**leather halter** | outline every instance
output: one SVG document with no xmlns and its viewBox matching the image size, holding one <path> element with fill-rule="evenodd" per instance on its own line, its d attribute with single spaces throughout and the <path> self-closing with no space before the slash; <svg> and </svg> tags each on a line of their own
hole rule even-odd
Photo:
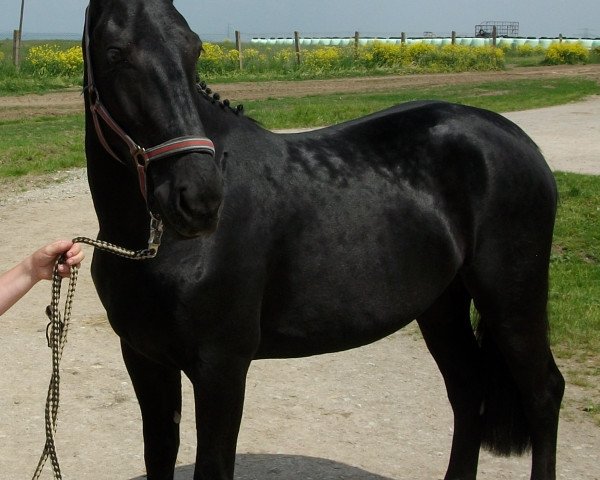
<svg viewBox="0 0 600 480">
<path fill-rule="evenodd" d="M 215 149 L 213 142 L 209 139 L 204 137 L 188 136 L 177 137 L 152 147 L 145 148 L 136 143 L 112 117 L 100 100 L 99 93 L 95 85 L 91 61 L 89 27 L 89 6 L 86 12 L 84 32 L 85 51 L 87 76 L 87 87 L 89 102 L 89 106 L 98 139 L 106 151 L 115 159 L 124 165 L 126 164 L 114 151 L 107 142 L 100 124 L 100 119 L 125 143 L 128 148 L 139 178 L 140 189 L 145 200 L 147 199 L 146 171 L 150 162 L 179 154 L 193 152 L 207 153 L 214 157 Z"/>
</svg>

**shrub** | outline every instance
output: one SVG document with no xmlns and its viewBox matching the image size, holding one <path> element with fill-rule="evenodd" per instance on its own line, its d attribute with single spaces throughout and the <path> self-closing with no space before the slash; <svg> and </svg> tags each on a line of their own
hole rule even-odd
<svg viewBox="0 0 600 480">
<path fill-rule="evenodd" d="M 26 56 L 24 67 L 33 73 L 42 77 L 51 76 L 65 76 L 69 77 L 82 75 L 83 70 L 83 60 L 81 47 L 77 45 L 66 50 L 62 50 L 54 45 L 45 44 L 30 48 Z"/>
<path fill-rule="evenodd" d="M 275 63 L 283 65 L 290 65 L 295 61 L 296 53 L 291 49 L 282 49 L 276 52 L 275 51 L 273 58 Z M 246 58 L 246 54 L 247 50 L 244 50 L 244 58 Z"/>
<path fill-rule="evenodd" d="M 311 71 L 330 71 L 335 69 L 339 69 L 342 56 L 342 48 L 334 46 L 332 47 L 323 47 L 312 50 L 306 50 L 302 55 L 302 67 Z"/>
<path fill-rule="evenodd" d="M 544 54 L 545 52 L 545 48 L 541 46 L 534 46 L 526 44 L 515 47 L 517 55 L 525 57 L 529 57 Z"/>
<path fill-rule="evenodd" d="M 259 62 L 265 60 L 266 57 L 262 54 L 257 49 L 251 48 L 247 48 L 243 50 L 243 58 L 246 60 L 253 61 L 257 61 Z M 234 51 L 237 52 L 237 50 Z M 238 54 L 239 56 L 239 51 Z"/>
<path fill-rule="evenodd" d="M 554 43 L 548 48 L 544 59 L 544 63 L 552 65 L 586 63 L 589 61 L 590 51 L 580 44 Z"/>
<path fill-rule="evenodd" d="M 405 47 L 408 63 L 414 66 L 424 67 L 428 64 L 435 63 L 436 59 L 439 58 L 440 48 L 430 44 L 420 43 L 415 43 Z"/>
<path fill-rule="evenodd" d="M 209 73 L 219 73 L 221 74 L 225 72 L 225 57 L 222 48 L 218 45 L 210 43 L 203 43 L 202 52 L 199 59 L 199 64 L 201 71 Z"/>
<path fill-rule="evenodd" d="M 361 63 L 368 68 L 371 67 L 395 67 L 407 64 L 406 47 L 400 44 L 394 44 L 379 42 L 376 41 L 368 45 L 359 49 L 358 58 Z"/>
<path fill-rule="evenodd" d="M 504 57 L 503 51 L 489 47 L 472 47 L 461 45 L 446 45 L 437 51 L 435 57 L 429 60 L 429 68 L 435 71 L 454 72 L 470 70 L 480 70 L 495 69 L 499 67 Z"/>
</svg>

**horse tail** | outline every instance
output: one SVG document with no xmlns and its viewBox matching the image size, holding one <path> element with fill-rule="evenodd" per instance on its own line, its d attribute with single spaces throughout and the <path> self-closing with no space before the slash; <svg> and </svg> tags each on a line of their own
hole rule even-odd
<svg viewBox="0 0 600 480">
<path fill-rule="evenodd" d="M 516 383 L 505 360 L 486 325 L 485 320 L 480 318 L 477 323 L 476 333 L 481 348 L 483 388 L 482 421 L 482 446 L 494 454 L 504 456 L 521 455 L 531 448 L 531 433 L 519 391 Z"/>
</svg>

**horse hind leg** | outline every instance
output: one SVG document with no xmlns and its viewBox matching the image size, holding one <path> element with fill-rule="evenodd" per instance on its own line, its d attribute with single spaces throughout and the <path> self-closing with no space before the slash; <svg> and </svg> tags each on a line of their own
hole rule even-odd
<svg viewBox="0 0 600 480">
<path fill-rule="evenodd" d="M 564 388 L 564 380 L 555 363 L 549 346 L 547 313 L 548 271 L 548 251 L 528 251 L 522 247 L 517 253 L 499 243 L 482 251 L 478 258 L 486 260 L 473 263 L 465 275 L 467 285 L 481 317 L 478 332 L 482 355 L 482 363 L 485 381 L 482 438 L 483 446 L 499 455 L 523 454 L 531 445 L 532 455 L 531 480 L 556 480 L 556 446 L 559 411 Z"/>
<path fill-rule="evenodd" d="M 470 308 L 471 298 L 458 276 L 454 281 L 429 309 L 417 319 L 428 349 L 434 358 L 443 376 L 454 417 L 454 431 L 450 458 L 445 480 L 474 480 L 476 477 L 481 439 L 481 417 L 480 413 L 483 397 L 483 387 L 479 347 L 470 320 Z"/>
</svg>

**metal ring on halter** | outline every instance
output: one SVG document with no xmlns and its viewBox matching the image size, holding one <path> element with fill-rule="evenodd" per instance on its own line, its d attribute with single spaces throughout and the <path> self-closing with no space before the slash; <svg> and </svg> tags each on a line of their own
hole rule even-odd
<svg viewBox="0 0 600 480">
<path fill-rule="evenodd" d="M 142 147 L 138 145 L 137 145 L 135 149 L 131 152 L 131 154 L 136 164 L 136 166 L 141 166 L 145 168 L 147 167 L 148 161 L 146 153 L 146 150 Z"/>
</svg>

